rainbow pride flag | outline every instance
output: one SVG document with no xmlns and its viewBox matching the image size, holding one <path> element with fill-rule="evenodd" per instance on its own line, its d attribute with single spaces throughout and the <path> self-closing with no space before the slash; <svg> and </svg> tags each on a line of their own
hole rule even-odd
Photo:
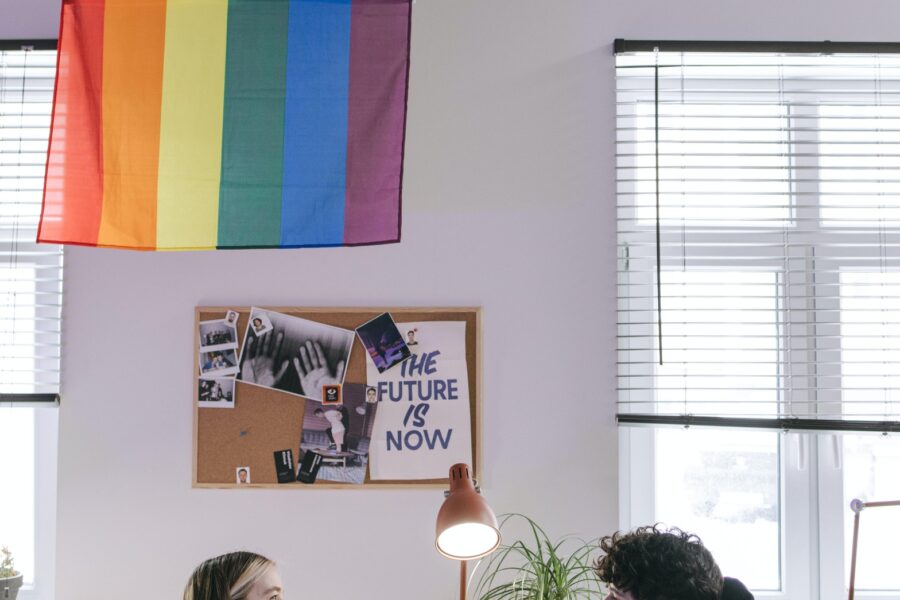
<svg viewBox="0 0 900 600">
<path fill-rule="evenodd" d="M 402 168 L 409 66 L 410 0 L 63 0 L 58 66 L 43 207 L 37 241 L 146 250 L 331 246 L 389 243 L 400 240 Z"/>
</svg>

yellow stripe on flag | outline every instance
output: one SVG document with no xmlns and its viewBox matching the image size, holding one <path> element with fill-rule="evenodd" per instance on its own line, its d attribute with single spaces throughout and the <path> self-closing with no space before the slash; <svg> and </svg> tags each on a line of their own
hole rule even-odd
<svg viewBox="0 0 900 600">
<path fill-rule="evenodd" d="M 168 0 L 166 23 L 162 108 L 159 154 L 157 245 L 160 250 L 215 248 L 217 242 L 219 190 L 227 28 L 228 0 Z"/>
</svg>

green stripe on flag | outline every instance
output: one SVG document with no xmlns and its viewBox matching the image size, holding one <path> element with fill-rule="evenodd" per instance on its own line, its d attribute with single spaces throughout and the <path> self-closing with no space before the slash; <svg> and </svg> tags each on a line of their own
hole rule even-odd
<svg viewBox="0 0 900 600">
<path fill-rule="evenodd" d="M 289 3 L 285 0 L 229 0 L 222 147 L 222 165 L 219 204 L 218 247 L 250 246 L 263 247 L 278 247 L 281 241 L 281 223 L 285 80 L 287 50 Z"/>
</svg>

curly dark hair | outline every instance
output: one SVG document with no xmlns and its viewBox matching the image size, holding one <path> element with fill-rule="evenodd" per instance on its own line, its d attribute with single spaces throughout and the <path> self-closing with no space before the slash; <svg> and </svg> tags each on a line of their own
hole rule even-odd
<svg viewBox="0 0 900 600">
<path fill-rule="evenodd" d="M 604 554 L 595 561 L 594 568 L 600 580 L 634 596 L 638 600 L 716 600 L 722 591 L 723 579 L 721 572 L 711 554 L 703 545 L 698 537 L 675 528 L 666 529 L 658 525 L 639 527 L 629 534 L 619 532 L 601 539 L 600 548 Z"/>
</svg>

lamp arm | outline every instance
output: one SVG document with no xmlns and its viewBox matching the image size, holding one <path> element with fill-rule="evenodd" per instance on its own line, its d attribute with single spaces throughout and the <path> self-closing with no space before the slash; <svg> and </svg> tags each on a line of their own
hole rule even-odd
<svg viewBox="0 0 900 600">
<path fill-rule="evenodd" d="M 473 478 L 472 480 L 476 493 L 480 494 L 481 492 L 480 483 L 479 485 L 478 480 Z M 451 492 L 449 491 L 451 490 L 444 490 L 443 494 L 445 499 L 449 497 Z"/>
<path fill-rule="evenodd" d="M 873 508 L 891 506 L 900 506 L 900 500 L 892 501 L 887 501 L 865 502 L 859 499 L 853 499 L 850 503 L 850 507 L 854 514 L 854 521 L 851 552 L 851 559 L 849 581 L 848 600 L 854 600 L 858 543 L 858 538 L 860 514 L 865 508 Z"/>
<path fill-rule="evenodd" d="M 467 570 L 467 560 L 460 560 L 460 600 L 466 600 L 467 582 L 466 570 Z"/>
<path fill-rule="evenodd" d="M 854 600 L 855 590 L 856 565 L 857 561 L 858 537 L 860 511 L 854 509 L 854 518 L 852 542 L 851 553 L 851 561 L 849 579 L 849 583 L 848 600 Z"/>
<path fill-rule="evenodd" d="M 895 501 L 888 501 L 870 502 L 866 502 L 862 504 L 866 508 L 872 508 L 890 506 L 900 506 L 900 499 Z"/>
</svg>

